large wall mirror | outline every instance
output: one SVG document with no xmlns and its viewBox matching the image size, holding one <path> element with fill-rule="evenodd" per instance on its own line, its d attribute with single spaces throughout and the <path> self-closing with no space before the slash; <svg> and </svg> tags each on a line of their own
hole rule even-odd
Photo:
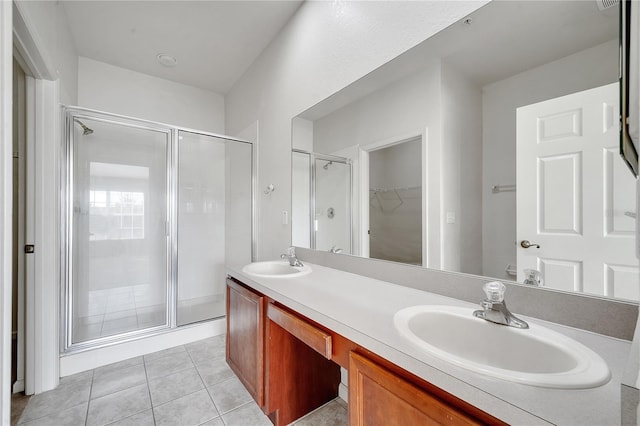
<svg viewBox="0 0 640 426">
<path fill-rule="evenodd" d="M 584 1 L 494 1 L 293 119 L 292 241 L 294 245 L 466 273 L 561 290 L 638 301 L 638 264 L 634 250 L 636 215 L 635 178 L 620 155 L 619 47 L 620 5 L 588 0 Z"/>
</svg>

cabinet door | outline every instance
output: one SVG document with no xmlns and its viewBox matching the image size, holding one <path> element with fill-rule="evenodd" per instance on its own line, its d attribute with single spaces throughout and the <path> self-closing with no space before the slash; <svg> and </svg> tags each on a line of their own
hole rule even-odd
<svg viewBox="0 0 640 426">
<path fill-rule="evenodd" d="M 331 345 L 332 337 L 327 331 L 319 328 L 297 313 L 269 304 L 267 308 L 266 338 L 266 371 L 265 412 L 276 426 L 287 425 L 337 397 L 340 380 L 340 366 L 330 360 L 332 354 Z"/>
<path fill-rule="evenodd" d="M 351 351 L 349 369 L 349 413 L 351 426 L 381 425 L 390 426 L 423 425 L 477 425 L 479 422 L 400 377 L 359 354 Z"/>
<path fill-rule="evenodd" d="M 226 300 L 227 314 L 226 360 L 229 365 L 261 408 L 264 404 L 264 313 L 266 298 L 233 281 L 227 279 L 227 296 Z"/>
</svg>

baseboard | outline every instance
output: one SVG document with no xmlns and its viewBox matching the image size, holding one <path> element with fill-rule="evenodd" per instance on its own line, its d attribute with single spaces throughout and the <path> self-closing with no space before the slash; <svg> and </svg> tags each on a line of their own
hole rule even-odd
<svg viewBox="0 0 640 426">
<path fill-rule="evenodd" d="M 338 390 L 338 395 L 344 402 L 348 404 L 348 388 L 344 383 L 340 383 Z"/>
<path fill-rule="evenodd" d="M 17 380 L 13 385 L 12 389 L 12 393 L 15 393 L 24 392 L 25 388 L 25 384 L 24 380 Z"/>
</svg>

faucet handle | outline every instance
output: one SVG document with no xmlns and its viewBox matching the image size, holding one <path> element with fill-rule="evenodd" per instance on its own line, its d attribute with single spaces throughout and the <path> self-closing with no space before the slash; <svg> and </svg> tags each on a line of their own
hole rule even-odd
<svg viewBox="0 0 640 426">
<path fill-rule="evenodd" d="M 504 298 L 504 295 L 506 288 L 504 284 L 498 281 L 496 281 L 487 283 L 483 286 L 483 290 L 486 296 L 486 300 L 493 302 L 503 302 Z"/>
</svg>

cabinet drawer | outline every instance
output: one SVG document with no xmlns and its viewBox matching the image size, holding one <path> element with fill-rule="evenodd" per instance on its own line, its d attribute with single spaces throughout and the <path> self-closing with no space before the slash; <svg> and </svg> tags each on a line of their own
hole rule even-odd
<svg viewBox="0 0 640 426">
<path fill-rule="evenodd" d="M 319 329 L 293 314 L 270 303 L 267 308 L 267 317 L 272 321 L 316 351 L 327 359 L 331 359 L 332 351 L 332 339 L 331 335 Z"/>
</svg>

